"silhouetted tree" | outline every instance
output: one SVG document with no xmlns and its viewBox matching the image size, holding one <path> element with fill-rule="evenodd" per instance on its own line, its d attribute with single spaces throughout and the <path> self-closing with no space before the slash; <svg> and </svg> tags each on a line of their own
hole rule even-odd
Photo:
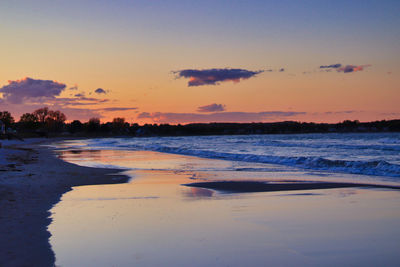
<svg viewBox="0 0 400 267">
<path fill-rule="evenodd" d="M 66 118 L 65 114 L 58 110 L 54 111 L 47 108 L 49 107 L 45 107 L 36 110 L 32 113 L 36 118 L 40 126 L 45 131 L 61 131 L 63 128 Z"/>
<path fill-rule="evenodd" d="M 45 117 L 46 127 L 47 129 L 55 131 L 59 131 L 63 129 L 64 123 L 66 119 L 66 115 L 61 112 L 57 110 L 55 111 L 49 110 L 46 119 Z"/>
<path fill-rule="evenodd" d="M 100 127 L 100 119 L 98 118 L 93 118 L 89 119 L 89 120 L 87 124 L 88 124 L 88 130 L 89 132 L 93 132 L 97 131 Z"/>
<path fill-rule="evenodd" d="M 80 132 L 82 129 L 82 124 L 79 120 L 75 120 L 71 122 L 69 126 L 69 131 L 72 133 Z"/>
<path fill-rule="evenodd" d="M 47 116 L 48 118 L 49 111 L 48 107 L 43 107 L 45 108 L 41 108 L 34 111 L 33 113 L 37 118 L 39 122 L 43 127 L 46 121 Z"/>
<path fill-rule="evenodd" d="M 11 116 L 10 112 L 6 111 L 2 111 L 4 112 L 0 112 L 0 119 L 4 124 L 6 128 L 12 127 L 11 126 L 14 122 L 14 118 Z"/>
<path fill-rule="evenodd" d="M 39 127 L 39 123 L 37 118 L 34 114 L 30 113 L 26 113 L 21 116 L 19 121 L 18 123 L 21 128 L 27 130 L 33 130 L 38 128 Z"/>
<path fill-rule="evenodd" d="M 115 132 L 120 132 L 124 129 L 126 125 L 125 126 L 126 122 L 125 124 L 125 118 L 116 117 L 118 118 L 114 118 L 112 122 L 112 127 Z M 129 128 L 129 123 L 128 126 Z"/>
</svg>

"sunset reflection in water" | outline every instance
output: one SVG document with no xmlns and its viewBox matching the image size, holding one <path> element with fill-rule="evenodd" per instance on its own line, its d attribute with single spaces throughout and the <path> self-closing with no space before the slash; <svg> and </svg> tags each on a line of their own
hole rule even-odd
<svg viewBox="0 0 400 267">
<path fill-rule="evenodd" d="M 398 262 L 400 232 L 396 226 L 400 224 L 400 192 L 389 190 L 378 190 L 353 188 L 288 192 L 228 194 L 201 188 L 193 188 L 181 185 L 193 182 L 219 180 L 279 180 L 287 179 L 314 180 L 319 177 L 301 172 L 258 172 L 234 171 L 240 167 L 261 167 L 257 164 L 205 159 L 153 152 L 99 150 L 63 152 L 59 156 L 68 161 L 88 166 L 115 166 L 128 169 L 123 172 L 133 178 L 126 184 L 101 185 L 77 187 L 63 196 L 62 201 L 52 209 L 53 222 L 49 228 L 52 235 L 51 242 L 57 258 L 56 264 L 63 266 L 87 265 L 106 266 L 163 266 L 167 265 L 184 266 L 228 265 L 232 266 L 255 265 L 320 265 L 328 262 L 333 264 L 376 264 L 383 261 L 391 265 Z M 342 174 L 338 179 L 352 179 Z"/>
</svg>

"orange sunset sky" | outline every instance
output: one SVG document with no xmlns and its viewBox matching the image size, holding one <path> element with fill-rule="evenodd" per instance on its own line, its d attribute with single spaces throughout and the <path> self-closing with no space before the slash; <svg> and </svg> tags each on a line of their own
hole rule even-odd
<svg viewBox="0 0 400 267">
<path fill-rule="evenodd" d="M 153 1 L 119 1 L 4 1 L 0 3 L 1 32 L 0 53 L 0 111 L 9 110 L 17 121 L 22 114 L 44 106 L 63 111 L 69 120 L 87 121 L 90 117 L 99 117 L 103 121 L 123 116 L 128 122 L 153 123 L 226 122 L 264 122 L 288 120 L 322 122 L 337 122 L 347 119 L 365 121 L 400 118 L 400 15 L 400 1 Z"/>
</svg>

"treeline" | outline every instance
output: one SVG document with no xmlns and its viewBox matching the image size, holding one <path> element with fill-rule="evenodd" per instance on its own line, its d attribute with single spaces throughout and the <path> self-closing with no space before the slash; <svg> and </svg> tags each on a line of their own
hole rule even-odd
<svg viewBox="0 0 400 267">
<path fill-rule="evenodd" d="M 310 123 L 289 121 L 272 123 L 196 123 L 184 125 L 174 125 L 162 124 L 158 125 L 154 124 L 147 124 L 139 127 L 135 135 L 154 136 L 174 136 L 197 135 L 227 135 L 262 134 L 285 134 L 308 133 L 323 133 L 338 132 L 342 133 L 349 132 L 400 132 L 400 120 L 386 120 L 362 123 L 356 120 L 354 121 L 347 120 L 340 123 L 333 124 L 323 123 Z"/>
<path fill-rule="evenodd" d="M 131 134 L 132 125 L 126 122 L 124 118 L 114 118 L 112 122 L 100 123 L 100 118 L 92 118 L 87 122 L 82 123 L 78 119 L 68 123 L 65 122 L 67 118 L 65 114 L 58 110 L 54 111 L 46 107 L 35 110 L 33 113 L 26 113 L 21 116 L 17 123 L 9 111 L 0 112 L 0 126 L 2 123 L 5 127 L 5 135 L 12 135 L 24 137 L 43 136 L 48 137 L 68 135 L 112 135 Z"/>
<path fill-rule="evenodd" d="M 0 119 L 9 134 L 14 134 L 22 137 L 43 136 L 58 136 L 97 137 L 118 136 L 177 136 L 200 135 L 230 135 L 253 134 L 284 134 L 305 133 L 354 132 L 400 132 L 400 120 L 386 120 L 370 122 L 363 122 L 346 120 L 340 123 L 329 124 L 327 123 L 310 123 L 289 121 L 272 123 L 195 123 L 183 125 L 155 124 L 146 124 L 141 126 L 136 123 L 127 123 L 124 118 L 115 118 L 110 122 L 101 123 L 99 118 L 91 118 L 88 122 L 83 122 L 76 120 L 66 123 L 66 117 L 61 111 L 54 111 L 47 108 L 42 108 L 30 113 L 26 113 L 21 116 L 17 123 L 8 111 L 0 112 Z"/>
</svg>

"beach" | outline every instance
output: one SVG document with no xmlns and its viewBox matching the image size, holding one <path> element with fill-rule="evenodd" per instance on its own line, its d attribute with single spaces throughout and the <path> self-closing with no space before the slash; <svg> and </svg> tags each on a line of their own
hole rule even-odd
<svg viewBox="0 0 400 267">
<path fill-rule="evenodd" d="M 50 234 L 46 229 L 51 222 L 49 209 L 59 201 L 62 195 L 74 186 L 93 184 L 115 183 L 127 181 L 127 177 L 116 174 L 117 170 L 84 167 L 62 161 L 55 156 L 52 150 L 44 146 L 50 140 L 41 139 L 24 142 L 8 141 L 1 140 L 2 146 L 0 150 L 1 159 L 0 172 L 0 235 L 2 239 L 0 243 L 0 266 L 53 266 L 56 259 L 49 243 Z"/>
<path fill-rule="evenodd" d="M 1 236 L 8 242 L 1 242 L 0 266 L 108 266 L 175 266 L 180 265 L 205 266 L 282 265 L 333 266 L 342 264 L 357 265 L 364 264 L 395 266 L 400 263 L 398 244 L 400 233 L 397 226 L 400 222 L 400 193 L 396 183 L 384 182 L 377 178 L 360 175 L 315 171 L 264 163 L 205 158 L 153 151 L 104 149 L 86 145 L 90 140 L 55 140 L 37 139 L 24 142 L 4 142 L 1 149 L 0 196 L 1 206 L 0 225 Z M 115 141 L 127 143 L 124 139 L 105 139 L 93 141 L 115 145 Z M 141 139 L 134 142 L 147 142 Z"/>
</svg>

